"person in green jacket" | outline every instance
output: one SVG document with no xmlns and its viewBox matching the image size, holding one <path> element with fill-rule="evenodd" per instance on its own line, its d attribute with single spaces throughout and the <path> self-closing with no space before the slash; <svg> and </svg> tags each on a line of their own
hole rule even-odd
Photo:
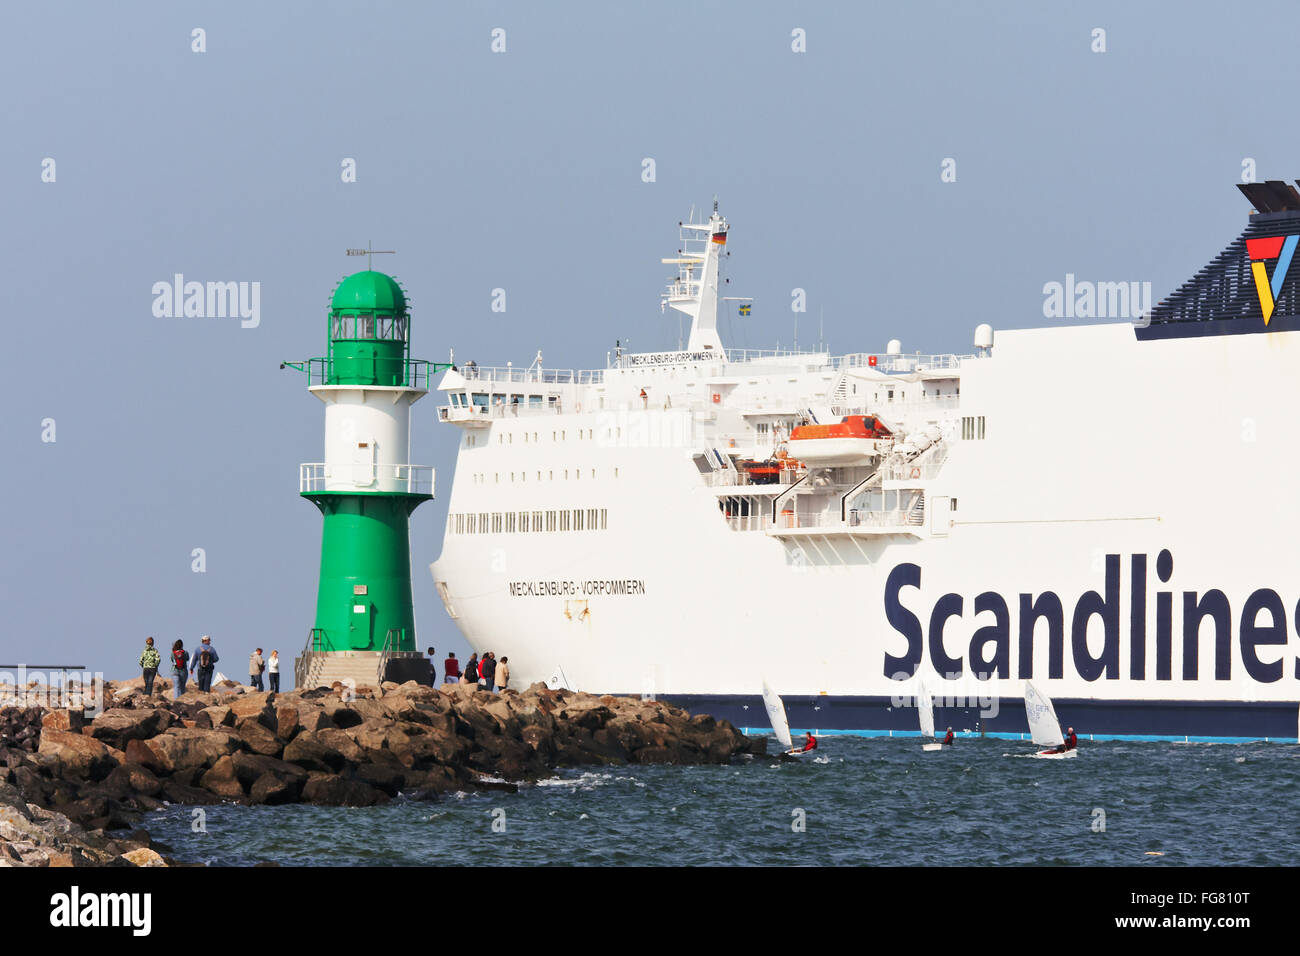
<svg viewBox="0 0 1300 956">
<path fill-rule="evenodd" d="M 153 685 L 161 659 L 159 654 L 155 648 L 153 637 L 147 637 L 146 645 L 139 659 L 139 664 L 143 670 L 144 691 L 147 696 L 152 696 Z"/>
</svg>

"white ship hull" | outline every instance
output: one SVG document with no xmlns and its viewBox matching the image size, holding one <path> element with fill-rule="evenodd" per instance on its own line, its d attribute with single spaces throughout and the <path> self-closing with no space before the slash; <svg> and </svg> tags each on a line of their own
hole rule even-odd
<svg viewBox="0 0 1300 956">
<path fill-rule="evenodd" d="M 567 685 L 594 692 L 643 693 L 694 701 L 745 724 L 765 679 L 789 702 L 792 724 L 832 731 L 916 732 L 908 681 L 919 666 L 937 677 L 931 689 L 959 729 L 1017 734 L 1025 729 L 1020 688 L 1032 678 L 1085 737 L 1127 735 L 1185 738 L 1295 737 L 1300 683 L 1300 497 L 1288 486 L 1300 463 L 1300 331 L 1139 340 L 1128 323 L 999 333 L 994 353 L 960 362 L 960 400 L 909 395 L 907 408 L 865 395 L 862 403 L 885 420 L 927 422 L 943 428 L 945 452 L 882 484 L 884 512 L 850 514 L 835 496 L 808 495 L 784 523 L 772 499 L 789 487 L 718 490 L 727 473 L 701 474 L 700 449 L 746 447 L 763 382 L 794 379 L 759 362 L 609 370 L 599 388 L 578 385 L 557 408 L 532 415 L 493 408 L 465 429 L 449 502 L 451 518 L 433 578 L 471 647 L 507 655 L 520 686 L 562 672 Z M 506 531 L 504 514 L 546 515 L 556 509 L 585 511 L 597 529 Z M 786 406 L 814 408 L 836 377 L 811 360 L 789 389 L 806 393 Z M 658 395 L 704 381 L 703 412 L 676 398 L 665 409 Z M 887 511 L 891 486 L 903 498 L 922 492 L 911 513 Z M 487 530 L 456 528 L 456 515 L 477 515 Z M 653 401 L 637 394 L 654 380 Z"/>
</svg>

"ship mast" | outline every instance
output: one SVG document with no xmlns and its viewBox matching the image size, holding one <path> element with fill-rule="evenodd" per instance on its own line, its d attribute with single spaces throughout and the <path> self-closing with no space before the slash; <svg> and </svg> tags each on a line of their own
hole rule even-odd
<svg viewBox="0 0 1300 956">
<path fill-rule="evenodd" d="M 663 258 L 662 263 L 678 265 L 678 277 L 670 282 L 662 298 L 666 304 L 692 318 L 687 350 L 693 352 L 708 350 L 722 352 L 723 348 L 717 328 L 721 255 L 725 248 L 729 224 L 718 212 L 718 204 L 715 198 L 713 211 L 707 223 L 679 223 L 682 247 L 677 258 Z"/>
</svg>

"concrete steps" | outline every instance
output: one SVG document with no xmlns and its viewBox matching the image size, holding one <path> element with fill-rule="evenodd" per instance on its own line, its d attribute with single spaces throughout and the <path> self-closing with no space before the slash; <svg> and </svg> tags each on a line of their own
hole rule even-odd
<svg viewBox="0 0 1300 956">
<path fill-rule="evenodd" d="M 295 678 L 303 690 L 323 686 L 329 687 L 336 681 L 345 683 L 351 681 L 354 686 L 368 686 L 377 687 L 383 678 L 380 672 L 381 664 L 387 663 L 389 674 L 394 676 L 394 665 L 398 663 L 419 665 L 423 663 L 423 655 L 418 654 L 386 655 L 380 652 L 366 651 L 346 651 L 342 652 L 304 652 L 295 662 Z"/>
</svg>

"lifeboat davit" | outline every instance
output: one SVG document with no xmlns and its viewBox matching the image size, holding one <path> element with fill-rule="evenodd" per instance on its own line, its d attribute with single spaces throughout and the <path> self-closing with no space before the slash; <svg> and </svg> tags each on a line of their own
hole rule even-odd
<svg viewBox="0 0 1300 956">
<path fill-rule="evenodd" d="M 790 455 L 808 463 L 827 466 L 867 465 L 878 459 L 893 436 L 890 429 L 873 416 L 857 415 L 844 417 L 840 423 L 825 425 L 802 425 L 794 428 L 789 443 Z"/>
</svg>

